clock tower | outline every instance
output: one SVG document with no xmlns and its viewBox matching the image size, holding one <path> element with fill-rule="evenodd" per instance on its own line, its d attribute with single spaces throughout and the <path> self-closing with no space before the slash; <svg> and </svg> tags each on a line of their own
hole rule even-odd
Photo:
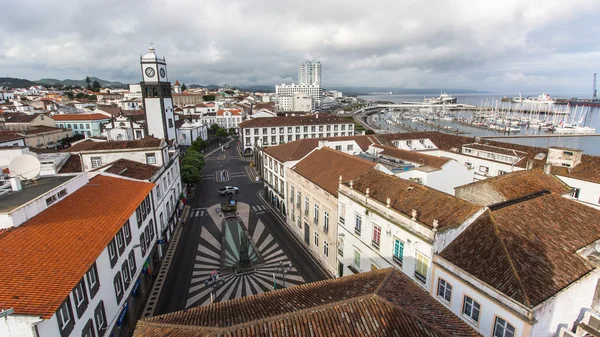
<svg viewBox="0 0 600 337">
<path fill-rule="evenodd" d="M 164 139 L 177 141 L 176 133 L 175 129 L 174 112 L 171 93 L 171 85 L 168 79 L 165 59 L 157 57 L 155 53 L 155 49 L 151 46 L 147 54 L 140 57 L 141 68 L 143 79 L 140 84 L 142 90 L 148 135 Z"/>
</svg>

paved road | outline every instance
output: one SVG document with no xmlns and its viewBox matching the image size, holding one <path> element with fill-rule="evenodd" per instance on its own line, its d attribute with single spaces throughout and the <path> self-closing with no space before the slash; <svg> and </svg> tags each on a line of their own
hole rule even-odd
<svg viewBox="0 0 600 337">
<path fill-rule="evenodd" d="M 190 217 L 185 225 L 155 311 L 155 315 L 176 311 L 195 306 L 210 303 L 211 289 L 204 284 L 212 270 L 219 269 L 221 262 L 221 214 L 216 213 L 216 206 L 228 198 L 218 194 L 217 189 L 228 184 L 240 187 L 240 193 L 235 197 L 238 201 L 238 214 L 246 224 L 255 249 L 260 257 L 261 263 L 257 271 L 246 275 L 220 274 L 222 284 L 215 294 L 217 300 L 225 300 L 263 292 L 272 289 L 272 274 L 280 262 L 291 263 L 292 267 L 286 276 L 286 286 L 325 279 L 327 276 L 308 254 L 286 231 L 277 216 L 272 213 L 272 209 L 259 198 L 263 183 L 252 183 L 246 174 L 248 162 L 240 159 L 233 141 L 230 148 L 223 153 L 218 152 L 207 158 L 205 166 L 201 174 L 203 179 L 196 187 L 195 194 L 187 203 L 190 208 Z M 281 274 L 277 279 L 278 287 L 282 285 Z M 220 174 L 221 169 L 228 172 L 224 175 Z"/>
</svg>

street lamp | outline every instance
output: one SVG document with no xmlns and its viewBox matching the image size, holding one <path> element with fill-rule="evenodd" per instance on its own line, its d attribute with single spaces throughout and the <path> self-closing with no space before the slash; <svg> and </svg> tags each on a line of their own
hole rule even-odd
<svg viewBox="0 0 600 337">
<path fill-rule="evenodd" d="M 285 277 L 286 273 L 290 271 L 292 267 L 292 266 L 291 262 L 288 262 L 284 267 L 283 261 L 280 261 L 278 268 L 277 266 L 274 273 L 273 274 L 274 285 L 274 289 L 276 289 L 276 274 L 281 274 L 282 276 L 282 287 L 285 287 Z"/>
<path fill-rule="evenodd" d="M 210 286 L 212 289 L 210 293 L 211 303 L 213 303 L 215 298 L 216 298 L 216 291 L 222 287 L 224 283 L 224 281 L 220 276 L 219 278 L 218 272 L 213 275 L 211 275 L 211 278 L 205 281 L 205 286 L 208 287 Z"/>
</svg>

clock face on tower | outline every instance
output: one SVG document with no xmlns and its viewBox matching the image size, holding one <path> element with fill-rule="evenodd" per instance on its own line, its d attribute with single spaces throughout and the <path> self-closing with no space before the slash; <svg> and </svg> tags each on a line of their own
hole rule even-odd
<svg viewBox="0 0 600 337">
<path fill-rule="evenodd" d="M 145 74 L 149 77 L 154 77 L 155 73 L 155 70 L 153 68 L 149 67 L 148 66 L 145 70 Z"/>
<path fill-rule="evenodd" d="M 165 78 L 166 73 L 164 68 L 162 68 L 159 70 L 160 76 L 161 78 Z"/>
</svg>

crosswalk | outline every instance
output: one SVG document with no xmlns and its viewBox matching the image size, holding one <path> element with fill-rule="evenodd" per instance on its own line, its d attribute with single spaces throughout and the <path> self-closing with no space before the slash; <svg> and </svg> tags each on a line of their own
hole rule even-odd
<svg viewBox="0 0 600 337">
<path fill-rule="evenodd" d="M 227 170 L 218 170 L 214 172 L 214 180 L 217 182 L 227 182 L 231 180 L 230 172 Z"/>
<path fill-rule="evenodd" d="M 190 213 L 189 217 L 192 218 L 200 217 L 204 216 L 206 209 L 207 208 L 194 208 L 196 209 L 191 209 L 189 215 Z"/>
<path fill-rule="evenodd" d="M 265 206 L 261 205 L 251 206 L 253 212 L 255 212 L 257 214 L 263 214 L 268 212 L 268 210 Z"/>
<path fill-rule="evenodd" d="M 257 181 L 257 171 L 253 168 L 249 166 L 246 166 L 244 169 L 249 180 L 249 181 L 257 183 L 260 183 L 260 180 Z"/>
</svg>

